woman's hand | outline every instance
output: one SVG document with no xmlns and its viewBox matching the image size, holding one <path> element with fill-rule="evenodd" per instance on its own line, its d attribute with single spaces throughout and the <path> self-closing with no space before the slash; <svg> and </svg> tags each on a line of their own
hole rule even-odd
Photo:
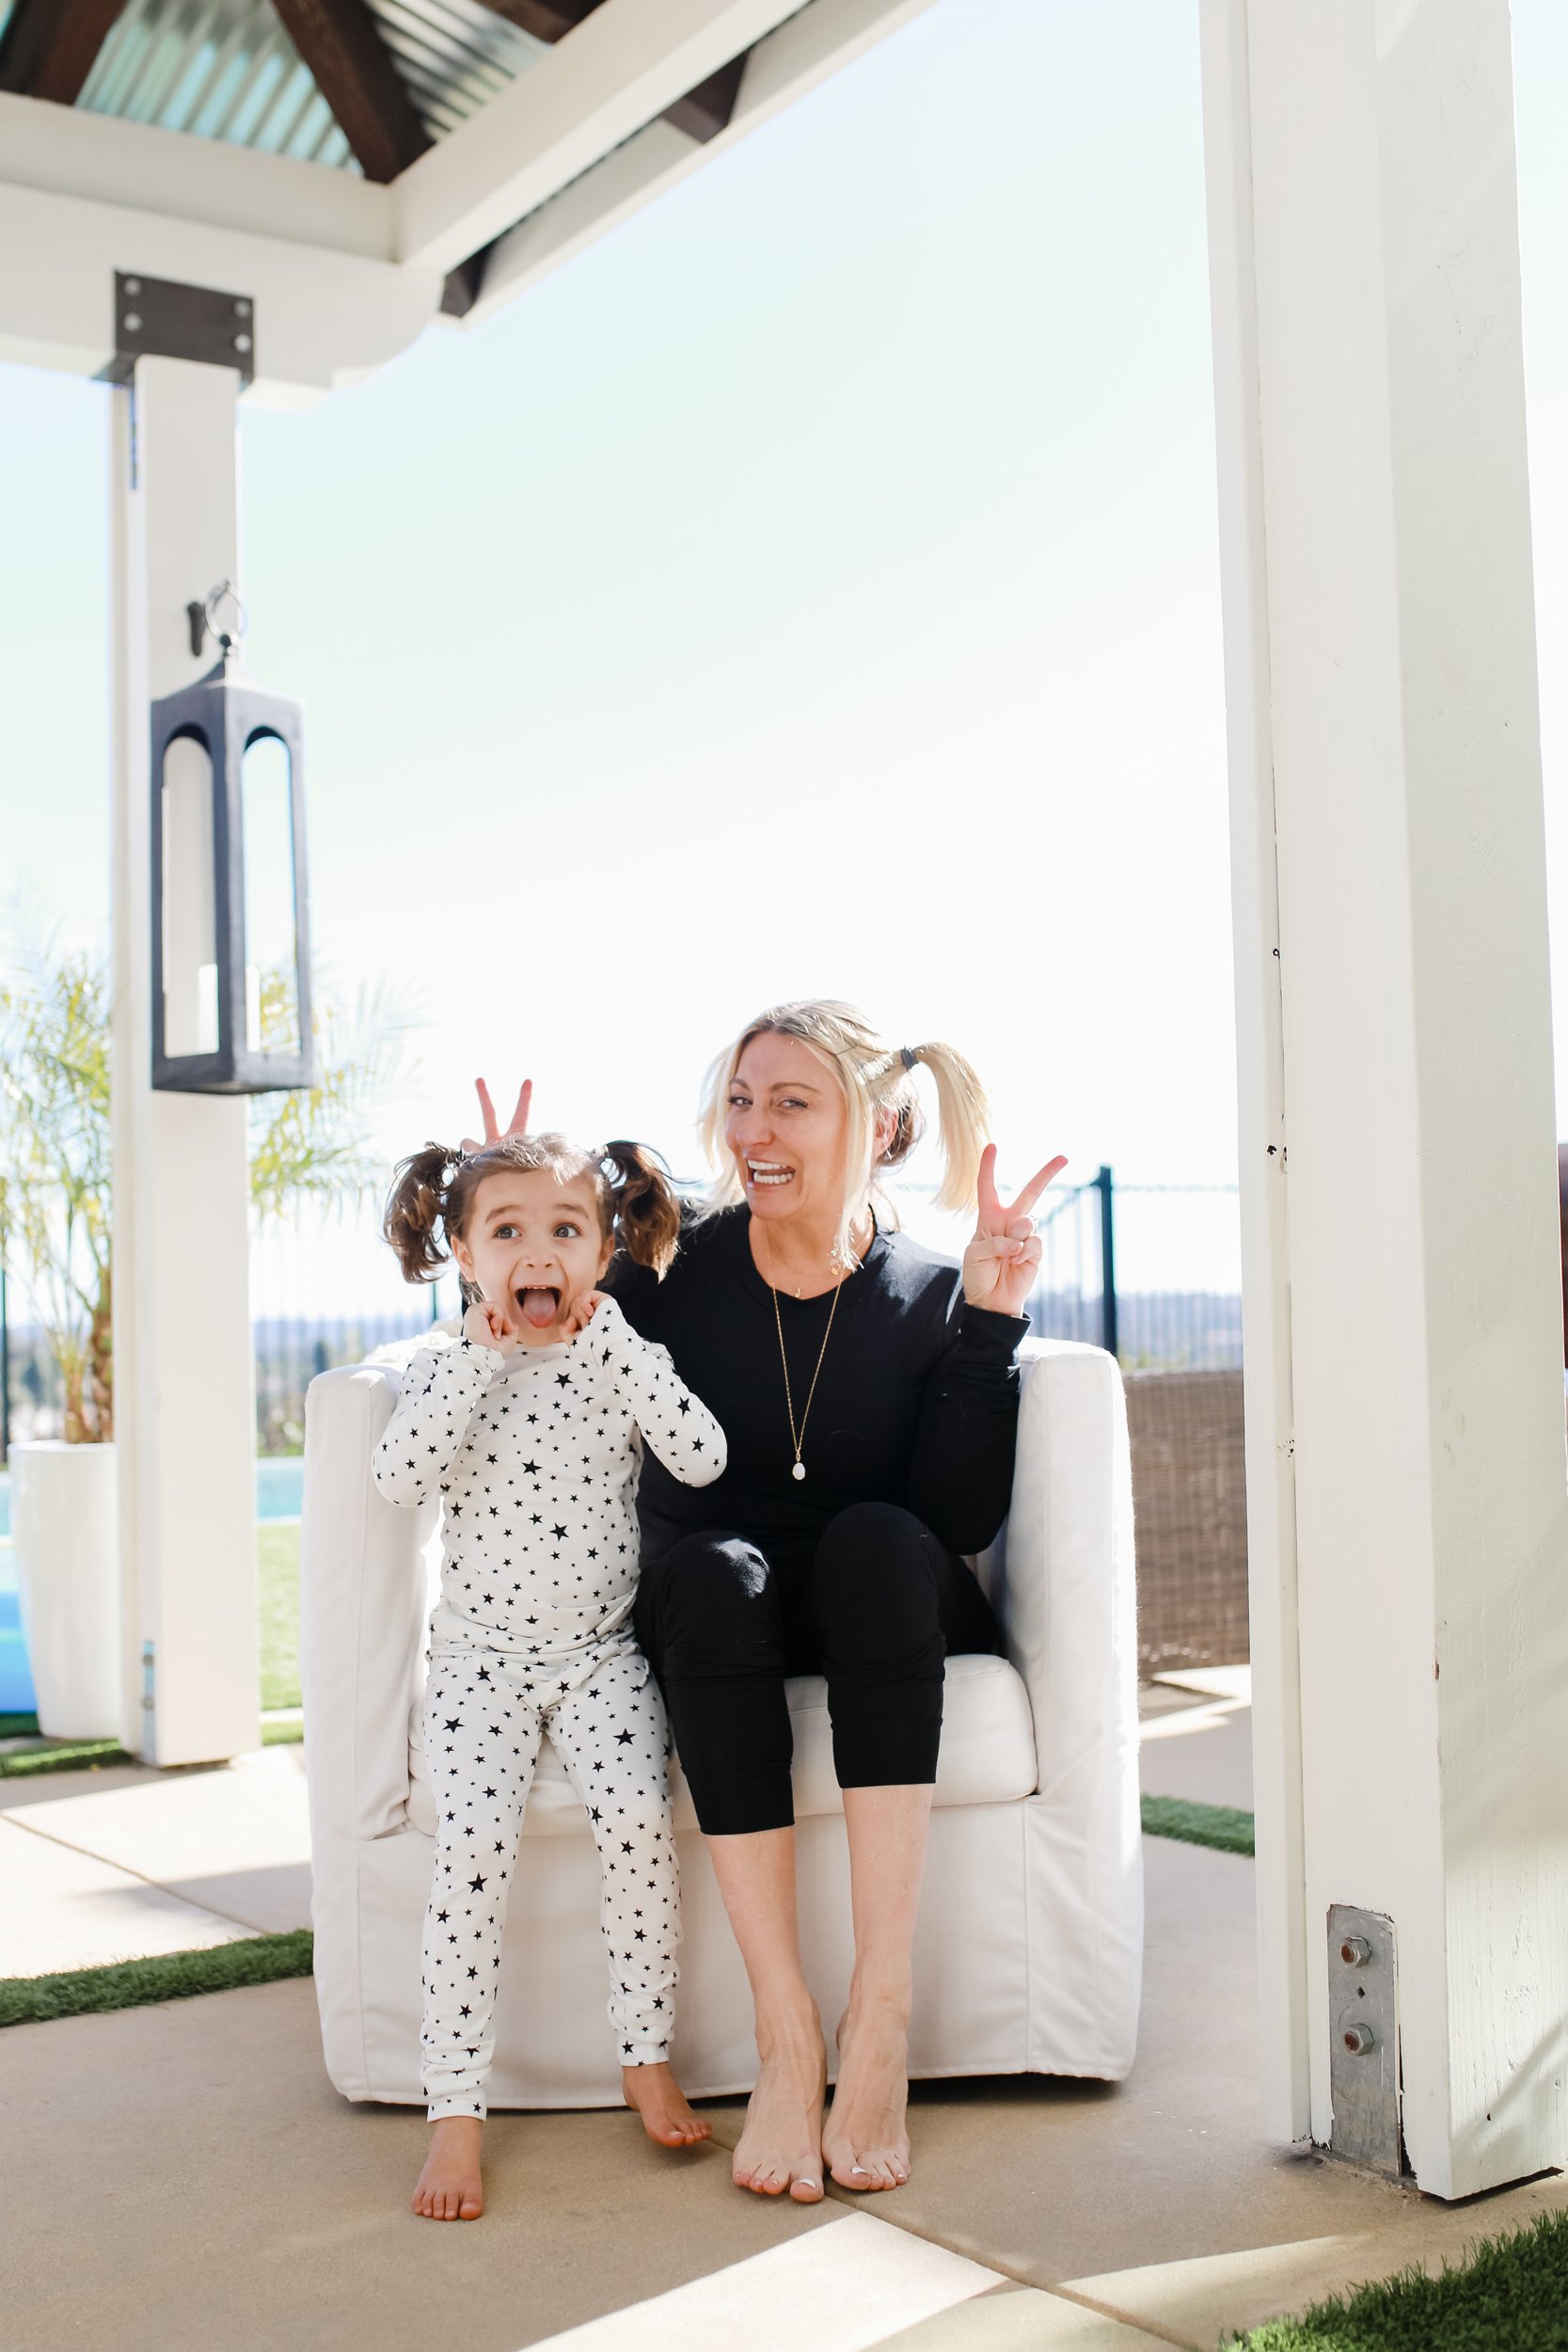
<svg viewBox="0 0 1568 2352">
<path fill-rule="evenodd" d="M 463 1317 L 462 1334 L 470 1343 L 495 1349 L 509 1357 L 519 1343 L 503 1309 L 483 1299 L 476 1299 L 469 1304 Z"/>
<path fill-rule="evenodd" d="M 586 1329 L 601 1307 L 606 1305 L 608 1295 L 596 1289 L 584 1294 L 571 1303 L 562 1319 L 561 1329 L 562 1337 L 570 1338 Z"/>
<path fill-rule="evenodd" d="M 1009 1205 L 1000 1200 L 994 1182 L 996 1146 L 986 1146 L 978 1175 L 978 1214 L 975 1232 L 964 1254 L 962 1265 L 965 1301 L 978 1309 L 1014 1316 L 1020 1315 L 1035 1284 L 1043 1251 L 1030 1212 L 1048 1184 L 1067 1165 L 1066 1156 L 1057 1156 L 1038 1170 Z"/>
<path fill-rule="evenodd" d="M 467 1136 L 462 1139 L 462 1149 L 467 1152 L 475 1152 L 487 1145 L 502 1139 L 493 1104 L 485 1081 L 480 1077 L 475 1083 L 481 1110 L 483 1132 L 483 1142 Z M 531 1103 L 532 1081 L 525 1079 L 521 1086 L 511 1121 L 505 1131 L 506 1137 L 526 1134 Z"/>
</svg>

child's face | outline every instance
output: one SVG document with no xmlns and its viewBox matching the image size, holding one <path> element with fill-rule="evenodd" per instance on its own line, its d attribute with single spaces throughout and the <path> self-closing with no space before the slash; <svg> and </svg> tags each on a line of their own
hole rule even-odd
<svg viewBox="0 0 1568 2352">
<path fill-rule="evenodd" d="M 538 1347 L 555 1343 L 562 1338 L 561 1324 L 575 1303 L 594 1289 L 609 1266 L 613 1245 L 603 1235 L 593 1181 L 586 1173 L 561 1181 L 551 1169 L 504 1169 L 484 1176 L 474 1194 L 465 1235 L 451 1244 L 457 1263 L 484 1301 L 504 1315 L 509 1329 L 522 1345 Z"/>
</svg>

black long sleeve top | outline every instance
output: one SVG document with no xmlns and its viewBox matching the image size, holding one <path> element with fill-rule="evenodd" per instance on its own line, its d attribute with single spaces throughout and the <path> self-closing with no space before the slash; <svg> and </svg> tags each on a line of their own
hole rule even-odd
<svg viewBox="0 0 1568 2352">
<path fill-rule="evenodd" d="M 779 1339 L 781 1324 L 798 1428 L 827 1330 L 833 1293 L 801 1301 L 771 1290 L 754 1265 L 748 1235 L 750 1212 L 742 1205 L 688 1224 L 676 1261 L 663 1280 L 621 1258 L 608 1280 L 633 1327 L 668 1349 L 681 1380 L 714 1411 L 728 1438 L 725 1474 L 698 1494 L 679 1485 L 652 1455 L 644 1460 L 639 1495 L 645 1557 L 656 1557 L 691 1529 L 723 1529 L 768 1552 L 813 1541 L 841 1510 L 861 1500 L 892 1502 L 911 1510 L 957 1553 L 982 1550 L 994 1537 L 1009 1506 L 1020 1391 L 1015 1351 L 1029 1320 L 978 1310 L 964 1301 L 959 1269 L 901 1233 L 879 1231 L 859 1270 L 843 1282 L 801 1442 L 805 1479 L 797 1482 Z"/>
</svg>

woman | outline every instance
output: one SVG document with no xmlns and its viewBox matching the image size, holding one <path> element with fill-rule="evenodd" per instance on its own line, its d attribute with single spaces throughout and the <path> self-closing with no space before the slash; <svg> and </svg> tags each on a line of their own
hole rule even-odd
<svg viewBox="0 0 1568 2352">
<path fill-rule="evenodd" d="M 823 2165 L 844 2187 L 886 2190 L 908 2179 L 907 2052 L 913 1934 L 939 1743 L 944 1655 L 997 1647 L 995 1621 L 960 1553 L 980 1550 L 995 1536 L 1009 1502 L 1019 1395 L 1015 1354 L 1041 1253 L 1029 1212 L 1064 1160 L 1043 1167 L 1009 1207 L 998 1200 L 979 1081 L 950 1046 L 889 1047 L 851 1006 L 809 1000 L 759 1014 L 710 1072 L 702 1131 L 721 1178 L 663 1283 L 628 1265 L 610 1278 L 628 1322 L 669 1349 L 680 1378 L 719 1414 L 729 1442 L 726 1474 L 695 1497 L 647 1460 L 639 1493 L 643 1555 L 636 1629 L 663 1688 L 678 1751 L 753 1995 L 760 2072 L 732 2168 L 736 2184 L 760 2193 L 819 2201 Z M 832 2107 L 824 2124 L 826 2049 L 798 1947 L 786 1675 L 825 1672 L 850 1859 L 855 1958 Z M 960 1272 L 879 1220 L 872 1200 L 879 1175 L 907 1159 L 924 1125 L 912 1073 L 923 1064 L 936 1080 L 944 1169 L 938 1207 L 980 1206 Z M 498 1129 L 482 1084 L 486 1140 Z M 526 1087 L 512 1126 L 527 1123 Z"/>
</svg>

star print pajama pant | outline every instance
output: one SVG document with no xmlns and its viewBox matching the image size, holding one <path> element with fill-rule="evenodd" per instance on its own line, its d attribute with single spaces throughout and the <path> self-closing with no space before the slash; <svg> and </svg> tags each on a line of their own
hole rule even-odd
<svg viewBox="0 0 1568 2352">
<path fill-rule="evenodd" d="M 539 1661 L 435 1644 L 425 1713 L 426 1749 L 437 1810 L 436 1854 L 423 1945 L 421 2074 L 431 2122 L 451 2115 L 484 2116 L 506 1903 L 542 1735 L 546 1731 L 588 1812 L 602 1870 L 601 1925 L 610 1975 L 610 2016 L 624 2066 L 663 2062 L 672 2030 L 680 1906 L 668 1782 L 669 1740 L 663 1706 L 646 1661 L 630 1644 L 609 1646 L 585 1674 L 583 1659 Z"/>
</svg>

